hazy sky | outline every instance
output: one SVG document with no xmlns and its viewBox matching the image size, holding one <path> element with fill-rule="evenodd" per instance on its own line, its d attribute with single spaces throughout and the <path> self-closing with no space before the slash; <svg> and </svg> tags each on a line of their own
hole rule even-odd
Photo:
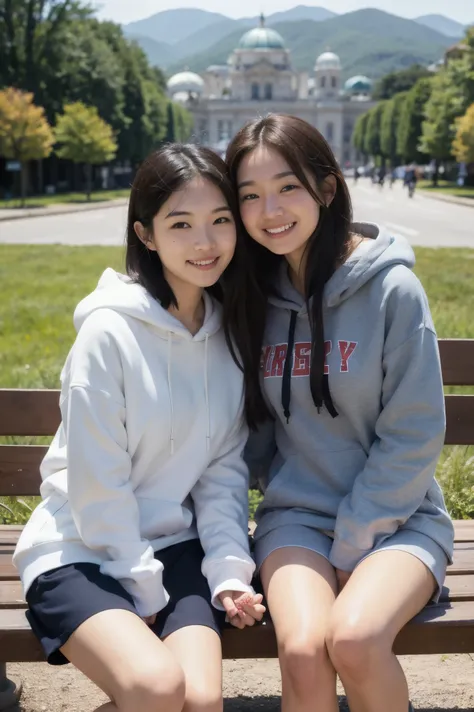
<svg viewBox="0 0 474 712">
<path fill-rule="evenodd" d="M 99 17 L 123 23 L 144 18 L 163 10 L 185 7 L 195 7 L 210 11 L 219 12 L 235 18 L 253 16 L 262 10 L 267 14 L 277 11 L 286 10 L 300 4 L 311 6 L 322 6 L 338 13 L 343 13 L 366 7 L 375 7 L 392 13 L 411 18 L 427 14 L 443 14 L 464 23 L 474 22 L 474 0 L 325 0 L 236 0 L 163 0 L 91 0 L 99 9 Z"/>
</svg>

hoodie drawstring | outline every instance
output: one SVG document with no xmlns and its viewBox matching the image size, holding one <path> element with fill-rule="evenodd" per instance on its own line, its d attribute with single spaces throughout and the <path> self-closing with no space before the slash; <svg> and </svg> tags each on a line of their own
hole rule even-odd
<svg viewBox="0 0 474 712">
<path fill-rule="evenodd" d="M 288 425 L 290 419 L 291 383 L 291 374 L 293 362 L 293 354 L 297 313 L 294 309 L 291 313 L 288 337 L 288 342 L 283 374 L 281 399 L 285 417 Z"/>
<path fill-rule="evenodd" d="M 208 387 L 208 340 L 209 336 L 206 332 L 205 339 L 205 361 L 204 366 L 205 390 L 205 394 L 207 417 L 206 448 L 208 452 L 210 449 L 211 427 L 211 422 L 210 409 Z"/>
<path fill-rule="evenodd" d="M 168 375 L 168 384 L 170 407 L 170 454 L 174 454 L 174 410 L 172 390 L 171 371 L 171 362 L 172 340 L 172 333 L 170 330 L 168 333 L 168 367 L 167 371 Z"/>
<path fill-rule="evenodd" d="M 170 406 L 170 454 L 174 454 L 174 409 L 171 374 L 171 365 L 172 361 L 171 357 L 172 353 L 172 332 L 168 331 L 168 366 L 167 370 L 168 386 Z M 208 383 L 208 346 L 209 336 L 206 332 L 205 341 L 204 370 L 205 398 L 207 419 L 206 432 L 206 450 L 210 451 L 211 429 L 211 420 L 209 396 Z"/>
<path fill-rule="evenodd" d="M 291 310 L 291 314 L 288 335 L 288 344 L 283 373 L 282 384 L 281 401 L 287 425 L 291 416 L 290 408 L 291 396 L 291 374 L 293 363 L 293 354 L 295 339 L 295 333 L 297 314 L 296 310 Z M 323 402 L 332 418 L 338 417 L 338 413 L 334 405 L 329 388 L 329 379 L 325 373 L 322 383 L 322 390 Z M 321 406 L 317 404 L 317 412 L 320 413 Z"/>
</svg>

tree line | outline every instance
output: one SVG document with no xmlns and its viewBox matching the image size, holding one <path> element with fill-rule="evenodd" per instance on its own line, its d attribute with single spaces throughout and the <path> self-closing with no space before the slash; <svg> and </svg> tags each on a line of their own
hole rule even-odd
<svg viewBox="0 0 474 712">
<path fill-rule="evenodd" d="M 158 68 L 150 66 L 145 54 L 136 43 L 125 38 L 121 27 L 111 22 L 100 22 L 94 17 L 91 9 L 81 0 L 0 0 L 0 87 L 3 91 L 0 107 L 0 155 L 11 160 L 26 161 L 47 157 L 60 136 L 64 137 L 64 123 L 77 124 L 76 129 L 92 131 L 93 127 L 102 132 L 108 126 L 106 160 L 115 159 L 135 166 L 155 147 L 165 140 L 188 140 L 192 130 L 192 117 L 182 106 L 168 101 L 164 76 Z M 24 160 L 18 152 L 30 139 L 19 137 L 18 111 L 24 110 L 32 117 L 36 108 L 40 109 L 42 126 L 50 126 L 49 139 L 44 132 L 43 156 L 36 140 L 36 151 L 26 151 Z M 64 159 L 76 160 L 79 154 L 64 143 L 54 154 Z M 7 105 L 15 98 L 16 124 L 15 135 L 5 136 L 8 126 L 12 125 L 12 107 Z M 35 121 L 31 118 L 22 123 L 32 127 Z M 89 123 L 86 112 L 97 117 Z M 93 160 L 83 161 L 87 165 L 98 161 Z"/>
<path fill-rule="evenodd" d="M 433 161 L 436 169 L 434 175 L 437 180 L 437 169 L 440 163 L 454 161 L 470 164 L 474 162 L 474 27 L 467 30 L 465 38 L 437 72 L 433 73 L 412 70 L 396 73 L 385 78 L 378 86 L 378 94 L 382 99 L 376 106 L 360 116 L 354 128 L 353 141 L 356 148 L 365 158 L 371 157 L 382 163 L 390 162 L 391 166 L 415 162 L 424 164 Z M 413 80 L 410 88 L 410 76 Z M 405 87 L 404 92 L 398 89 Z"/>
</svg>

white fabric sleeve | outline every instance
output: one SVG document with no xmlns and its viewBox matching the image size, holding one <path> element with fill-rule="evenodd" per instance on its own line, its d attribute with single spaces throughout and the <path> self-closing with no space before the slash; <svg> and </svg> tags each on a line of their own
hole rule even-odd
<svg viewBox="0 0 474 712">
<path fill-rule="evenodd" d="M 212 461 L 191 492 L 195 507 L 198 532 L 205 554 L 202 566 L 202 570 L 209 583 L 213 605 L 220 610 L 224 610 L 217 595 L 227 590 L 254 593 L 251 583 L 255 565 L 249 551 L 248 530 L 248 470 L 241 456 L 248 436 L 248 428 L 239 422 L 239 426 L 226 442 L 226 446 L 218 457 Z"/>
<path fill-rule="evenodd" d="M 68 496 L 73 518 L 84 544 L 104 557 L 101 572 L 118 580 L 132 597 L 140 616 L 149 616 L 161 610 L 169 599 L 162 582 L 162 564 L 154 558 L 154 552 L 149 542 L 140 536 L 139 511 L 131 481 L 131 459 L 127 450 L 126 407 L 123 389 L 123 374 L 119 352 L 112 337 L 92 320 L 91 324 L 84 324 L 77 338 L 70 362 L 69 384 L 61 408 L 67 443 L 67 456 Z"/>
</svg>

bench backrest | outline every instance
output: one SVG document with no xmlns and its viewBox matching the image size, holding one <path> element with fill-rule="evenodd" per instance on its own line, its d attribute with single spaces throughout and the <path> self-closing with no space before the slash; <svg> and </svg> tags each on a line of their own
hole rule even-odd
<svg viewBox="0 0 474 712">
<path fill-rule="evenodd" d="M 59 397 L 59 390 L 36 390 L 0 389 L 0 436 L 53 436 L 60 422 Z M 40 482 L 39 465 L 47 450 L 47 446 L 15 445 L 0 445 L 0 496 L 26 496 L 38 494 Z M 439 343 L 443 373 L 444 386 L 474 386 L 474 340 L 448 340 L 440 339 Z M 445 443 L 450 445 L 457 444 L 470 445 L 474 444 L 474 395 L 446 395 L 446 405 L 447 425 Z"/>
</svg>

